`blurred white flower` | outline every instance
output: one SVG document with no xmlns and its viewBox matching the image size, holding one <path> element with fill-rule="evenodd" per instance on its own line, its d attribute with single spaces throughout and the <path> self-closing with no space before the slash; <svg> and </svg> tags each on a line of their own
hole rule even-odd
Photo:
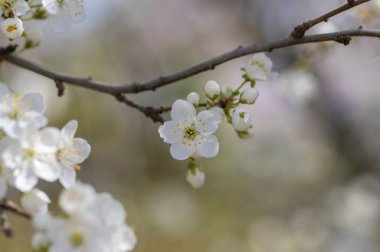
<svg viewBox="0 0 380 252">
<path fill-rule="evenodd" d="M 253 55 L 246 64 L 244 69 L 245 73 L 250 80 L 261 81 L 267 81 L 273 79 L 277 74 L 273 72 L 271 72 L 272 68 L 273 65 L 271 60 L 265 55 L 266 54 L 261 52 L 259 53 L 253 54 Z"/>
<path fill-rule="evenodd" d="M 30 191 L 37 183 L 39 178 L 51 182 L 56 181 L 61 174 L 61 169 L 57 162 L 55 154 L 56 152 L 56 147 L 60 140 L 60 133 L 58 129 L 54 128 L 46 128 L 40 131 L 36 131 L 32 129 L 24 130 L 22 134 L 17 141 L 11 142 L 2 154 L 2 157 L 5 167 L 13 171 L 14 180 L 13 183 L 16 188 L 23 192 Z"/>
<path fill-rule="evenodd" d="M 209 99 L 214 100 L 220 96 L 221 89 L 219 84 L 215 81 L 209 81 L 205 84 L 204 89 L 205 94 Z"/>
<path fill-rule="evenodd" d="M 12 5 L 12 10 L 14 15 L 17 16 L 22 16 L 26 14 L 30 9 L 30 8 L 27 1 L 23 0 L 13 0 Z"/>
<path fill-rule="evenodd" d="M 116 200 L 108 193 L 97 194 L 91 185 L 83 184 L 79 182 L 71 188 L 63 191 L 60 197 L 60 206 L 65 209 L 66 217 L 64 218 L 52 216 L 48 213 L 38 215 L 34 218 L 33 223 L 37 231 L 33 238 L 32 242 L 34 249 L 46 249 L 43 251 L 60 252 L 112 252 L 131 251 L 135 247 L 137 240 L 133 230 L 125 223 L 126 217 L 126 213 L 121 203 Z"/>
<path fill-rule="evenodd" d="M 200 188 L 204 185 L 205 181 L 205 173 L 201 171 L 197 168 L 193 169 L 188 169 L 187 175 L 186 177 L 187 181 L 191 184 L 193 188 Z"/>
<path fill-rule="evenodd" d="M 48 208 L 48 204 L 51 202 L 49 198 L 46 193 L 38 189 L 34 189 L 29 192 L 25 193 L 21 198 L 21 204 L 25 210 L 27 210 L 30 214 L 34 215 L 40 213 L 47 212 Z"/>
<path fill-rule="evenodd" d="M 64 190 L 61 194 L 59 198 L 59 204 L 62 209 L 68 214 L 72 214 L 82 209 L 86 209 L 90 204 L 92 204 L 96 196 L 96 193 L 93 187 L 89 185 L 81 183 L 82 182 L 77 182 L 75 185 L 68 189 Z"/>
<path fill-rule="evenodd" d="M 219 144 L 217 138 L 213 134 L 217 129 L 222 120 L 222 116 L 218 110 L 205 110 L 196 115 L 196 111 L 193 105 L 189 101 L 179 99 L 175 101 L 172 107 L 171 114 L 172 121 L 168 121 L 161 125 L 158 130 L 160 137 L 164 139 L 164 142 L 171 144 L 170 152 L 173 158 L 179 160 L 184 160 L 195 154 L 200 156 L 209 158 L 214 157 L 219 153 Z"/>
<path fill-rule="evenodd" d="M 8 18 L 1 22 L 1 29 L 4 34 L 10 39 L 15 39 L 21 36 L 22 35 L 24 30 L 23 23 L 18 17 L 13 17 L 15 18 Z"/>
<path fill-rule="evenodd" d="M 186 100 L 193 104 L 196 108 L 199 104 L 200 100 L 200 96 L 199 94 L 195 92 L 192 92 L 187 95 Z"/>
<path fill-rule="evenodd" d="M 245 90 L 244 90 L 241 95 L 240 98 L 240 102 L 244 104 L 251 104 L 255 103 L 258 97 L 259 97 L 259 93 L 257 89 L 255 88 L 249 88 Z"/>
<path fill-rule="evenodd" d="M 83 21 L 85 15 L 84 10 L 83 0 L 42 0 L 42 5 L 50 15 L 49 18 L 49 22 L 52 28 L 56 32 L 65 32 L 69 27 L 71 22 L 77 23 Z"/>
<path fill-rule="evenodd" d="M 47 124 L 47 120 L 42 113 L 44 112 L 45 108 L 42 96 L 39 94 L 33 94 L 20 95 L 9 90 L 7 86 L 3 84 L 0 84 L 0 128 L 9 136 L 13 138 L 18 138 L 26 129 L 31 130 L 31 128 L 36 129 L 43 127 Z"/>
</svg>

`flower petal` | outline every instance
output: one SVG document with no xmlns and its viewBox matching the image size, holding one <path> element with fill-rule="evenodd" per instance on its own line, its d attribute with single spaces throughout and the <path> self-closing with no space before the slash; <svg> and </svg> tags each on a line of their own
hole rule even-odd
<svg viewBox="0 0 380 252">
<path fill-rule="evenodd" d="M 219 146 L 218 139 L 213 135 L 208 135 L 210 136 L 206 136 L 202 142 L 198 145 L 197 146 L 197 152 L 200 156 L 208 158 L 214 157 L 218 154 L 219 150 Z"/>
<path fill-rule="evenodd" d="M 161 139 L 162 137 L 165 143 L 173 144 L 178 142 L 182 139 L 183 135 L 183 130 L 178 126 L 178 122 L 172 121 L 168 121 L 163 124 L 160 126 L 158 131 L 160 135 Z"/>
<path fill-rule="evenodd" d="M 65 188 L 69 188 L 73 186 L 75 184 L 76 178 L 76 173 L 74 169 L 70 168 L 64 168 L 63 167 L 61 176 L 59 178 L 60 182 Z"/>
<path fill-rule="evenodd" d="M 20 99 L 21 104 L 26 107 L 30 110 L 37 112 L 42 113 L 44 112 L 45 108 L 43 97 L 39 94 L 35 93 L 31 93 L 29 94 L 23 95 Z"/>
<path fill-rule="evenodd" d="M 75 120 L 72 120 L 65 124 L 65 125 L 62 129 L 62 135 L 66 136 L 64 137 L 72 138 L 74 137 L 77 130 L 78 124 L 79 123 Z"/>
<path fill-rule="evenodd" d="M 172 120 L 175 121 L 180 121 L 185 118 L 191 115 L 195 115 L 196 113 L 195 107 L 189 102 L 185 100 L 179 99 L 177 100 L 176 100 L 172 106 L 171 115 Z"/>
<path fill-rule="evenodd" d="M 220 111 L 212 110 L 206 110 L 199 113 L 196 118 L 196 127 L 198 131 L 205 135 L 209 135 L 213 133 L 217 130 L 219 125 L 222 121 L 222 117 L 219 112 Z"/>
<path fill-rule="evenodd" d="M 184 160 L 190 157 L 195 151 L 195 148 L 192 144 L 191 146 L 184 144 L 181 141 L 180 143 L 176 143 L 171 145 L 170 150 L 170 152 L 173 158 L 179 160 Z"/>
</svg>

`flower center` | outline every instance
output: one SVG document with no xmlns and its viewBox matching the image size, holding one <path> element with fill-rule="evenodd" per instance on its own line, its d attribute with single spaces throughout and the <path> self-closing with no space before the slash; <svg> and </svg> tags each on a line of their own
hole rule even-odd
<svg viewBox="0 0 380 252">
<path fill-rule="evenodd" d="M 184 129 L 184 136 L 185 138 L 191 140 L 189 141 L 194 141 L 195 139 L 200 133 L 195 127 L 194 123 L 193 125 L 189 126 L 185 126 Z"/>
<path fill-rule="evenodd" d="M 16 111 L 12 111 L 8 113 L 8 117 L 13 120 L 17 120 L 19 117 L 19 113 Z"/>
<path fill-rule="evenodd" d="M 6 30 L 6 31 L 10 33 L 11 32 L 15 30 L 17 30 L 17 25 L 15 24 L 11 25 L 9 25 Z"/>
<path fill-rule="evenodd" d="M 24 149 L 23 151 L 23 155 L 25 159 L 29 159 L 34 157 L 36 153 L 33 149 Z"/>
<path fill-rule="evenodd" d="M 266 73 L 265 65 L 261 62 L 256 60 L 254 61 L 253 62 L 252 60 L 251 65 L 254 66 L 256 65 Z"/>
<path fill-rule="evenodd" d="M 70 238 L 70 242 L 72 246 L 76 248 L 82 246 L 84 243 L 84 238 L 82 234 L 78 232 L 75 232 L 71 234 Z"/>
</svg>

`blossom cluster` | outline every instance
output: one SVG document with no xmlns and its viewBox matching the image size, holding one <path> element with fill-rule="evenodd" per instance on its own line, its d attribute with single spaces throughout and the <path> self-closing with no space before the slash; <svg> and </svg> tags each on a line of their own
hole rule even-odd
<svg viewBox="0 0 380 252">
<path fill-rule="evenodd" d="M 208 81 L 204 87 L 204 93 L 207 99 L 206 103 L 200 103 L 200 95 L 195 92 L 189 93 L 185 100 L 179 99 L 173 103 L 171 111 L 171 120 L 164 123 L 158 130 L 160 136 L 166 143 L 171 144 L 170 153 L 173 158 L 179 160 L 189 160 L 188 167 L 187 180 L 195 189 L 203 186 L 205 179 L 205 175 L 199 168 L 195 161 L 202 157 L 208 158 L 215 157 L 219 151 L 219 145 L 218 140 L 214 135 L 225 116 L 227 118 L 227 122 L 231 124 L 240 138 L 248 138 L 252 133 L 252 124 L 251 115 L 247 109 L 240 106 L 254 104 L 259 96 L 259 92 L 255 87 L 256 81 L 267 81 L 273 79 L 276 75 L 272 70 L 272 61 L 263 53 L 257 53 L 250 58 L 243 70 L 243 83 L 236 89 L 229 87 L 223 88 L 215 81 Z M 207 108 L 197 114 L 196 108 L 202 107 Z M 243 89 L 249 83 L 250 87 Z"/>
<path fill-rule="evenodd" d="M 8 39 L 13 40 L 22 36 L 26 37 L 25 49 L 37 46 L 39 42 L 39 39 L 35 33 L 27 33 L 24 29 L 24 21 L 29 20 L 36 19 L 36 20 L 49 18 L 49 22 L 53 30 L 59 32 L 65 31 L 69 26 L 71 22 L 81 22 L 84 16 L 83 0 L 4 0 L 0 0 L 0 9 L 3 19 L 0 25 L 1 31 L 6 35 Z"/>
<path fill-rule="evenodd" d="M 126 213 L 121 203 L 113 198 L 109 193 L 96 193 L 93 187 L 87 184 L 77 182 L 73 187 L 64 190 L 59 197 L 59 206 L 64 212 L 64 217 L 56 217 L 45 211 L 34 216 L 33 221 L 35 227 L 37 231 L 34 236 L 32 242 L 33 249 L 38 252 L 91 252 L 95 251 L 100 252 L 122 252 L 131 251 L 135 246 L 137 240 L 133 229 L 125 223 L 126 217 Z"/>
<path fill-rule="evenodd" d="M 72 186 L 75 182 L 76 172 L 79 168 L 79 164 L 83 162 L 89 155 L 91 149 L 86 140 L 74 137 L 77 127 L 77 121 L 70 121 L 61 129 L 46 126 L 48 121 L 44 114 L 45 107 L 43 99 L 40 94 L 29 94 L 21 95 L 12 91 L 5 84 L 0 84 L 0 129 L 2 133 L 2 137 L 0 140 L 0 160 L 1 164 L 0 175 L 0 181 L 1 187 L 0 196 L 5 195 L 7 183 L 22 192 L 29 192 L 33 190 L 40 179 L 50 182 L 59 180 L 63 186 L 68 187 Z"/>
</svg>

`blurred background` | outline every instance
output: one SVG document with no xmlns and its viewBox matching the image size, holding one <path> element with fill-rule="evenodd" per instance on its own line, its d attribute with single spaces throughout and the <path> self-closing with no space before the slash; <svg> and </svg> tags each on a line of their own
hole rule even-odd
<svg viewBox="0 0 380 252">
<path fill-rule="evenodd" d="M 279 77 L 271 82 L 256 85 L 261 94 L 255 105 L 251 107 L 255 135 L 252 139 L 241 140 L 227 123 L 223 124 L 216 134 L 220 142 L 220 154 L 215 158 L 202 161 L 202 167 L 206 173 L 206 184 L 202 189 L 194 190 L 186 181 L 186 163 L 173 160 L 169 153 L 169 146 L 162 141 L 157 133 L 158 125 L 134 110 L 119 103 L 110 96 L 66 85 L 65 96 L 58 99 L 53 81 L 5 63 L 0 67 L 4 81 L 20 93 L 39 92 L 45 96 L 48 108 L 47 113 L 51 125 L 61 127 L 72 118 L 79 121 L 79 136 L 88 140 L 94 150 L 79 172 L 79 180 L 93 184 L 98 192 L 108 191 L 124 204 L 128 212 L 128 223 L 135 228 L 138 238 L 137 251 L 173 252 L 182 251 L 229 252 L 233 251 L 252 252 L 373 252 L 380 251 L 380 82 L 380 45 L 376 39 L 357 38 L 347 47 L 334 43 L 294 47 L 269 53 Z M 40 28 L 42 35 L 42 46 L 21 56 L 60 72 L 115 83 L 129 83 L 133 81 L 143 81 L 178 71 L 242 45 L 248 45 L 288 36 L 296 25 L 326 12 L 342 3 L 338 1 L 288 0 L 106 0 L 86 0 L 85 5 L 86 18 L 82 23 L 74 24 L 63 34 L 53 33 L 48 21 L 27 23 L 28 27 Z M 241 68 L 248 58 L 241 58 L 222 65 L 214 70 L 157 90 L 129 97 L 142 105 L 171 105 L 175 99 L 184 98 L 191 91 L 202 93 L 203 84 L 212 78 L 224 86 L 238 86 L 241 82 Z M 380 7 L 375 0 L 363 6 L 339 15 L 326 24 L 319 25 L 308 33 L 314 33 L 356 28 L 361 25 L 367 28 L 379 28 Z M 8 240 L 0 234 L 0 252 L 30 251 L 31 226 L 29 222 L 9 214 L 15 233 L 15 238 Z M 61 185 L 40 183 L 53 199 L 60 193 Z"/>
</svg>

